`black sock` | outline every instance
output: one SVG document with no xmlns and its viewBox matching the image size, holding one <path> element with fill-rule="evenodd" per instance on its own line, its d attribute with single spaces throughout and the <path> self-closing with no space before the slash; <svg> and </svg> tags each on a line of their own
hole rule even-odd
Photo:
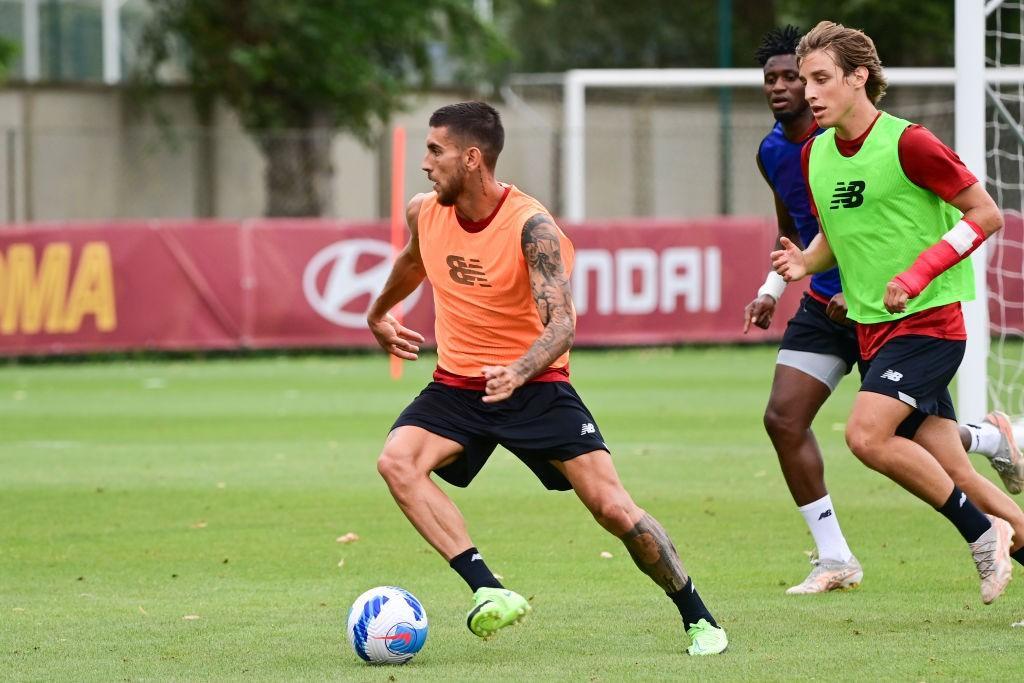
<svg viewBox="0 0 1024 683">
<path fill-rule="evenodd" d="M 482 587 L 504 588 L 486 565 L 476 547 L 472 547 L 451 559 L 450 565 L 466 582 L 474 593 Z"/>
<path fill-rule="evenodd" d="M 991 527 L 991 523 L 985 515 L 970 501 L 959 487 L 954 485 L 952 492 L 944 505 L 936 509 L 953 523 L 964 538 L 970 543 L 974 542 Z"/>
<path fill-rule="evenodd" d="M 667 594 L 677 606 L 684 623 L 684 627 L 688 629 L 693 624 L 704 618 L 714 627 L 718 627 L 717 623 L 709 612 L 693 585 L 692 579 L 688 579 L 687 584 L 679 591 Z"/>
<path fill-rule="evenodd" d="M 1010 553 L 1011 558 L 1012 558 L 1019 564 L 1024 565 L 1024 546 L 1023 546 L 1017 550 Z"/>
</svg>

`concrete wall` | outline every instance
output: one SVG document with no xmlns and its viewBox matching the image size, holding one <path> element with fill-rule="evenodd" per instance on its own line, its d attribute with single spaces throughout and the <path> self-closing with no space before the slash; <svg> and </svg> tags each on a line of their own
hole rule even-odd
<svg viewBox="0 0 1024 683">
<path fill-rule="evenodd" d="M 10 87 L 0 90 L 0 221 L 215 217 L 238 218 L 262 215 L 265 205 L 263 159 L 256 145 L 228 108 L 218 109 L 209 128 L 200 128 L 187 91 L 165 92 L 158 101 L 169 125 L 165 130 L 140 109 L 127 90 L 101 87 Z M 639 216 L 689 218 L 719 214 L 721 202 L 720 116 L 715 92 L 631 97 L 620 93 L 588 93 L 586 152 L 588 218 Z M 527 96 L 498 105 L 506 124 L 506 146 L 498 165 L 498 178 L 518 185 L 558 214 L 562 205 L 560 171 L 561 107 L 555 90 L 544 96 Z M 370 149 L 346 134 L 337 136 L 331 145 L 335 174 L 329 216 L 357 221 L 387 215 L 390 199 L 390 145 L 387 133 Z M 737 92 L 734 97 L 731 133 L 731 213 L 751 215 L 772 214 L 771 196 L 752 161 L 759 141 L 773 123 L 758 92 Z M 408 110 L 392 121 L 407 128 L 405 197 L 430 188 L 419 168 L 429 115 L 437 107 L 464 97 L 450 93 L 431 93 L 412 99 Z M 921 120 L 949 143 L 952 135 L 951 92 L 921 91 L 890 96 L 885 102 L 893 112 Z"/>
</svg>

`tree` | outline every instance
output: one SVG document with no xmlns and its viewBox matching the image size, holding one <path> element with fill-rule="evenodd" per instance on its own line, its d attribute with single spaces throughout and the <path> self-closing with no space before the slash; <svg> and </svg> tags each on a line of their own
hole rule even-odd
<svg viewBox="0 0 1024 683">
<path fill-rule="evenodd" d="M 649 0 L 629 3 L 618 0 L 495 0 L 496 12 L 521 56 L 514 67 L 520 71 L 562 71 L 574 68 L 614 68 L 715 67 L 721 65 L 719 46 L 719 13 L 724 5 L 732 8 L 731 64 L 738 67 L 755 66 L 753 55 L 764 33 L 773 27 L 792 22 L 807 30 L 824 18 L 866 31 L 873 38 L 886 65 L 899 66 L 952 65 L 954 2 L 910 0 L 849 0 L 840 4 L 832 0 L 705 0 L 696 3 L 677 0 Z"/>
<path fill-rule="evenodd" d="M 8 72 L 12 63 L 13 63 L 19 52 L 18 46 L 14 43 L 4 38 L 0 37 L 0 82 L 6 80 Z"/>
<path fill-rule="evenodd" d="M 335 132 L 347 131 L 369 144 L 375 131 L 402 107 L 409 90 L 431 84 L 431 51 L 444 44 L 462 67 L 462 83 L 480 82 L 511 54 L 491 26 L 480 21 L 467 0 L 152 0 L 153 15 L 142 35 L 142 81 L 155 83 L 161 67 L 181 55 L 200 110 L 208 112 L 213 103 L 221 99 L 236 111 L 244 128 L 255 138 L 266 159 L 267 216 L 322 215 L 332 172 L 328 145 Z"/>
<path fill-rule="evenodd" d="M 576 68 L 634 68 L 719 67 L 719 3 L 712 0 L 681 2 L 677 0 L 648 0 L 630 3 L 619 0 L 498 0 L 495 11 L 505 25 L 520 56 L 515 66 L 518 71 L 560 71 Z M 732 65 L 748 66 L 762 34 L 773 26 L 775 0 L 732 0 Z"/>
<path fill-rule="evenodd" d="M 922 2 L 918 0 L 855 0 L 839 4 L 831 0 L 776 0 L 780 22 L 797 24 L 806 31 L 824 19 L 862 30 L 872 37 L 884 65 L 905 67 L 950 66 L 954 64 L 954 18 L 955 2 Z"/>
</svg>

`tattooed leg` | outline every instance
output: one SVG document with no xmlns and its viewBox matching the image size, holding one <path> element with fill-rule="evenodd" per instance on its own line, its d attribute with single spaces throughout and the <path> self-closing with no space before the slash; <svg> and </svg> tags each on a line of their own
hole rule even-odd
<svg viewBox="0 0 1024 683">
<path fill-rule="evenodd" d="M 717 622 L 704 604 L 667 533 L 658 521 L 635 504 L 621 484 L 608 451 L 595 451 L 564 462 L 551 461 L 566 477 L 579 497 L 602 527 L 622 540 L 637 566 L 663 590 L 677 607 L 685 627 L 703 629 L 698 623 L 703 619 L 713 628 L 717 628 Z M 704 649 L 700 654 L 720 652 L 725 646 L 725 637 L 722 631 L 721 642 L 713 647 L 705 643 L 696 649 Z M 697 631 L 690 638 L 705 639 Z"/>
<path fill-rule="evenodd" d="M 681 590 L 689 579 L 678 554 L 667 533 L 660 523 L 636 504 L 621 484 L 608 451 L 595 451 L 564 462 L 551 461 L 567 478 L 580 499 L 603 528 L 622 540 L 637 566 L 668 594 Z"/>
<path fill-rule="evenodd" d="M 678 553 L 663 527 L 649 514 L 645 513 L 632 529 L 620 537 L 637 566 L 667 593 L 673 593 L 682 589 L 687 583 L 689 579 Z"/>
<path fill-rule="evenodd" d="M 676 550 L 664 529 L 653 517 L 645 513 L 631 530 L 620 536 L 638 567 L 654 580 L 677 606 L 685 627 L 693 640 L 700 637 L 698 633 L 688 630 L 702 620 L 715 629 L 719 626 L 696 590 L 682 563 Z M 697 652 L 701 654 L 721 652 L 727 642 L 723 631 L 720 635 L 722 642 L 712 646 L 713 652 Z M 689 653 L 695 653 L 692 646 Z M 698 627 L 698 631 L 706 627 Z"/>
</svg>

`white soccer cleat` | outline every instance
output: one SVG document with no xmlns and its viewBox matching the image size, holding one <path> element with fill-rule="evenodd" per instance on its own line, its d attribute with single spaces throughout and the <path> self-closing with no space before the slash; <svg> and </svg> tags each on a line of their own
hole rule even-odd
<svg viewBox="0 0 1024 683">
<path fill-rule="evenodd" d="M 981 596 L 984 603 L 988 605 L 1002 594 L 1012 577 L 1012 565 L 1009 553 L 1014 532 L 1009 523 L 1002 519 L 991 515 L 986 515 L 993 525 L 976 541 L 969 544 L 981 581 Z"/>
<path fill-rule="evenodd" d="M 992 465 L 1001 478 L 1008 492 L 1018 495 L 1024 488 L 1024 458 L 1016 442 L 1012 425 L 1007 415 L 1000 411 L 994 411 L 985 416 L 984 421 L 996 427 L 1000 433 L 1000 442 L 997 452 L 990 459 Z"/>
<path fill-rule="evenodd" d="M 826 558 L 820 559 L 814 557 L 810 560 L 813 567 L 810 573 L 802 583 L 787 589 L 786 594 L 793 595 L 818 594 L 836 590 L 850 590 L 859 586 L 863 578 L 863 569 L 856 557 L 851 555 L 850 559 L 846 562 Z"/>
</svg>

